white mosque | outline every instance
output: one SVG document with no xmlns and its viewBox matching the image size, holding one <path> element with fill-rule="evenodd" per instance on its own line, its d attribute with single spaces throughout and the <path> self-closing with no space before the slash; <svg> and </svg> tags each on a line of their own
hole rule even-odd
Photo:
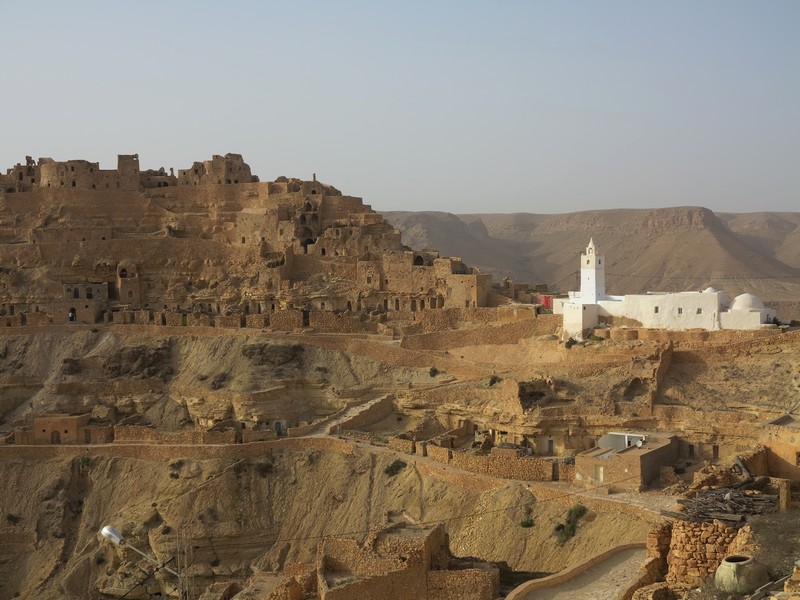
<svg viewBox="0 0 800 600">
<path fill-rule="evenodd" d="M 752 330 L 772 322 L 776 315 L 775 310 L 767 309 L 758 297 L 748 293 L 737 295 L 731 303 L 728 294 L 710 287 L 702 291 L 669 293 L 657 292 L 620 296 L 613 296 L 605 294 L 605 258 L 597 252 L 592 238 L 588 245 L 581 257 L 580 292 L 570 292 L 568 297 L 554 300 L 554 312 L 563 314 L 563 329 L 565 334 L 574 337 L 582 337 L 586 331 L 598 325 L 603 317 L 623 317 L 645 328 L 657 328 L 677 330 L 694 329 L 718 330 L 724 329 Z"/>
</svg>

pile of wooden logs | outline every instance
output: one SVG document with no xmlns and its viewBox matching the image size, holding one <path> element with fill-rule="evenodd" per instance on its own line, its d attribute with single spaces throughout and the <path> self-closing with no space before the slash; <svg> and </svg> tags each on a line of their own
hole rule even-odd
<svg viewBox="0 0 800 600">
<path fill-rule="evenodd" d="M 734 460 L 733 471 L 746 478 L 727 487 L 695 490 L 693 497 L 676 500 L 683 508 L 683 512 L 661 511 L 666 516 L 686 521 L 707 522 L 717 519 L 735 527 L 744 522 L 748 514 L 759 514 L 776 510 L 779 496 L 760 492 L 769 484 L 770 478 L 765 476 L 755 477 L 750 473 L 742 459 L 737 456 Z"/>
<path fill-rule="evenodd" d="M 662 511 L 667 516 L 687 521 L 704 522 L 709 522 L 715 519 L 730 523 L 739 523 L 746 520 L 746 515 L 759 514 L 776 510 L 778 496 L 756 492 L 750 493 L 730 488 L 718 488 L 716 489 L 703 491 L 694 498 L 688 499 L 681 499 L 677 501 L 683 508 L 683 512 Z"/>
</svg>

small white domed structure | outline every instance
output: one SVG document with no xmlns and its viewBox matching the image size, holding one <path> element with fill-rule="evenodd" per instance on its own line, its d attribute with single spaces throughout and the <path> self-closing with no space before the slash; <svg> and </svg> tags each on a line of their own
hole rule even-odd
<svg viewBox="0 0 800 600">
<path fill-rule="evenodd" d="M 730 310 L 736 310 L 757 311 L 764 310 L 765 306 L 760 298 L 750 293 L 744 293 L 735 297 L 731 305 Z"/>
<path fill-rule="evenodd" d="M 715 288 L 710 286 L 705 289 L 704 289 L 702 293 L 706 293 L 710 294 L 712 293 L 716 293 L 719 291 Z"/>
</svg>

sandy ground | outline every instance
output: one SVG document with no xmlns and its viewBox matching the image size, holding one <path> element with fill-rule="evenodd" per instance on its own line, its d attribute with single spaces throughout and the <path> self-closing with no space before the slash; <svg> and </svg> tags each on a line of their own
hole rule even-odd
<svg viewBox="0 0 800 600">
<path fill-rule="evenodd" d="M 535 591 L 525 596 L 525 600 L 617 600 L 632 583 L 636 577 L 639 568 L 646 558 L 646 549 L 631 549 L 619 553 L 582 574 L 563 584 L 555 587 Z"/>
</svg>

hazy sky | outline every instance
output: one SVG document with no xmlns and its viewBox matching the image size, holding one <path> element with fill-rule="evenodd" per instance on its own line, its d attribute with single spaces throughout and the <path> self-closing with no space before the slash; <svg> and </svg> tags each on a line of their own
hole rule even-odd
<svg viewBox="0 0 800 600">
<path fill-rule="evenodd" d="M 0 168 L 7 168 L 29 156 L 99 161 L 102 168 L 115 168 L 117 153 L 139 153 L 142 168 L 185 167 L 216 154 L 239 151 L 263 181 L 282 175 L 325 181 L 381 210 L 438 210 L 454 212 L 562 212 L 603 208 L 702 205 L 718 211 L 800 211 L 800 0 L 542 1 L 264 2 L 0 1 Z"/>
</svg>

